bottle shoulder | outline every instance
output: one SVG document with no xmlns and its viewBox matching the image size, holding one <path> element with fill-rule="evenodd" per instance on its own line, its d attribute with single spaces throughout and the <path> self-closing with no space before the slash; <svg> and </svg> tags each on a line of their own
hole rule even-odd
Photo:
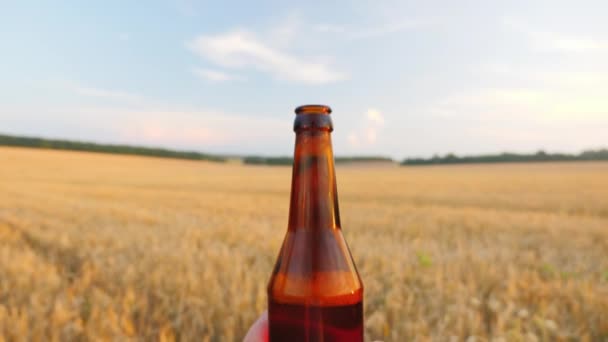
<svg viewBox="0 0 608 342">
<path fill-rule="evenodd" d="M 357 303 L 362 300 L 364 288 L 357 273 L 343 272 L 319 272 L 313 274 L 312 277 L 299 277 L 287 275 L 280 273 L 273 276 L 270 281 L 268 287 L 269 296 L 276 301 L 286 303 L 300 304 L 305 303 L 315 305 L 348 305 Z"/>
<path fill-rule="evenodd" d="M 318 305 L 342 305 L 353 304 L 361 301 L 363 294 L 363 285 L 360 278 L 340 229 L 326 229 L 318 230 L 296 229 L 288 231 L 284 241 L 272 276 L 268 285 L 268 291 L 270 296 L 275 299 L 286 303 L 314 303 Z"/>
</svg>

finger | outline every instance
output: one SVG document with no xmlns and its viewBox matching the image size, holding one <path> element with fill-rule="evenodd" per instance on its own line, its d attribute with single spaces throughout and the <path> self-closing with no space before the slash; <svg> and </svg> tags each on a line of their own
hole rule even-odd
<svg viewBox="0 0 608 342">
<path fill-rule="evenodd" d="M 256 322 L 252 325 L 244 339 L 243 342 L 268 342 L 268 315 L 266 311 L 265 311 Z"/>
</svg>

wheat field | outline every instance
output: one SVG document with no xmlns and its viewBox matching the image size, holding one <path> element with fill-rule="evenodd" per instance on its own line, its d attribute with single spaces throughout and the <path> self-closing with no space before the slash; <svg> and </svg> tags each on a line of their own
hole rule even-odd
<svg viewBox="0 0 608 342">
<path fill-rule="evenodd" d="M 175 341 L 239 341 L 266 306 L 266 284 L 286 229 L 291 171 L 288 167 L 266 167 L 99 154 L 0 147 L 0 341 Z M 337 172 L 343 229 L 365 285 L 366 340 L 397 341 L 608 341 L 608 163 L 550 163 L 539 164 L 421 167 L 338 167 Z"/>
</svg>

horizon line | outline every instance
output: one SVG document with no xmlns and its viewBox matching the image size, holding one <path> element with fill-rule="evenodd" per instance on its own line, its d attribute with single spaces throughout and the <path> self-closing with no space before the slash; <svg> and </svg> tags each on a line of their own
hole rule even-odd
<svg viewBox="0 0 608 342">
<path fill-rule="evenodd" d="M 89 150 L 81 148 L 65 148 L 49 146 L 29 146 L 24 143 L 7 143 L 4 139 L 29 140 L 36 140 L 40 142 L 73 144 L 92 145 L 100 149 L 107 148 L 119 148 L 143 150 L 165 152 L 171 154 L 195 154 L 201 157 L 212 159 L 252 158 L 269 159 L 281 159 L 292 158 L 291 155 L 248 153 L 211 153 L 200 150 L 172 148 L 158 145 L 137 144 L 110 142 L 103 142 L 92 140 L 70 139 L 53 137 L 28 135 L 8 134 L 0 132 L 0 146 L 32 147 L 65 150 L 78 150 L 94 152 L 101 152 L 121 154 L 140 154 L 138 153 L 125 153 L 105 151 L 97 151 L 93 148 Z M 335 158 L 344 159 L 371 159 L 389 161 L 400 163 L 410 160 L 427 160 L 446 158 L 465 158 L 495 156 L 506 155 L 530 155 L 539 154 L 573 156 L 578 155 L 586 152 L 607 150 L 607 147 L 601 147 L 583 149 L 577 153 L 549 152 L 545 149 L 537 149 L 527 153 L 503 151 L 491 153 L 465 154 L 460 155 L 456 153 L 450 152 L 442 154 L 435 153 L 427 157 L 411 156 L 398 159 L 381 154 L 359 154 L 335 155 Z"/>
</svg>

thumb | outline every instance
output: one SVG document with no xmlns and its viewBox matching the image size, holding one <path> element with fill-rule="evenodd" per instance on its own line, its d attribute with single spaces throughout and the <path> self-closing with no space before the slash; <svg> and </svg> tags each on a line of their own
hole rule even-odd
<svg viewBox="0 0 608 342">
<path fill-rule="evenodd" d="M 269 340 L 268 335 L 268 315 L 266 311 L 265 311 L 256 322 L 252 325 L 244 339 L 243 342 L 266 342 Z"/>
</svg>

